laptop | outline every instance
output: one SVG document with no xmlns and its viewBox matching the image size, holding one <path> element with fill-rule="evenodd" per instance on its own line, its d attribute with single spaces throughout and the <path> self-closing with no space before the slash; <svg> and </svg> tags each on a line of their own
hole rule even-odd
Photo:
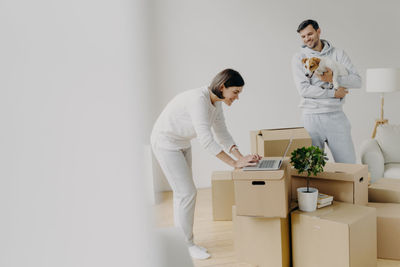
<svg viewBox="0 0 400 267">
<path fill-rule="evenodd" d="M 268 159 L 260 160 L 258 164 L 254 166 L 243 167 L 242 171 L 253 171 L 272 170 L 279 170 L 286 155 L 292 142 L 292 137 L 291 137 L 283 156 L 282 157 L 281 159 Z"/>
</svg>

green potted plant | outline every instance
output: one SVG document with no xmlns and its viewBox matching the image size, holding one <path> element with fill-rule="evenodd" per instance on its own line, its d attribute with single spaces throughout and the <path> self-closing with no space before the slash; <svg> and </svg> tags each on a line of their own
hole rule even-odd
<svg viewBox="0 0 400 267">
<path fill-rule="evenodd" d="M 316 210 L 318 197 L 318 189 L 309 187 L 309 182 L 311 174 L 317 175 L 318 173 L 323 172 L 323 167 L 325 166 L 327 158 L 323 150 L 316 146 L 311 146 L 309 147 L 305 147 L 299 148 L 293 151 L 291 155 L 291 163 L 293 167 L 297 170 L 299 174 L 303 173 L 307 173 L 307 187 L 303 187 L 297 188 L 298 201 L 299 205 L 299 209 L 303 211 L 312 211 Z"/>
</svg>

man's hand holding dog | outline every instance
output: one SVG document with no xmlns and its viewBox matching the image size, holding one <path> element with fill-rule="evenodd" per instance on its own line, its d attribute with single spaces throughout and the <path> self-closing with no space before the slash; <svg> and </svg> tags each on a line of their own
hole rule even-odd
<svg viewBox="0 0 400 267">
<path fill-rule="evenodd" d="M 348 90 L 347 89 L 343 87 L 339 87 L 335 92 L 335 98 L 341 98 L 345 97 L 346 94 L 348 94 Z"/>
<path fill-rule="evenodd" d="M 327 71 L 322 74 L 324 75 L 319 75 L 317 74 L 320 80 L 324 82 L 328 82 L 332 83 L 333 79 L 333 73 L 331 69 L 327 68 Z"/>
</svg>

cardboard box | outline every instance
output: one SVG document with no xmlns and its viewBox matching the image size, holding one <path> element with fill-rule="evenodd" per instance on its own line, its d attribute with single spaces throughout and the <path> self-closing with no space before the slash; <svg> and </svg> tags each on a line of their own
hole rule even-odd
<svg viewBox="0 0 400 267">
<path fill-rule="evenodd" d="M 396 203 L 368 203 L 368 206 L 371 207 L 376 208 L 377 214 L 377 247 L 378 258 L 400 260 L 400 204 Z"/>
<path fill-rule="evenodd" d="M 369 202 L 388 203 L 400 203 L 400 179 L 385 178 L 381 178 L 369 186 L 368 191 L 368 196 Z"/>
<path fill-rule="evenodd" d="M 373 208 L 345 203 L 335 202 L 330 206 L 317 210 L 314 212 L 302 212 L 298 210 L 291 213 L 292 247 L 292 259 L 294 267 L 377 267 L 377 246 L 376 223 L 376 210 Z"/>
<path fill-rule="evenodd" d="M 289 218 L 259 218 L 243 216 L 238 216 L 235 210 L 235 206 L 233 206 L 232 211 L 235 254 L 238 261 L 247 262 L 256 266 L 265 267 L 289 267 L 290 263 Z"/>
<path fill-rule="evenodd" d="M 235 196 L 236 210 L 238 215 L 247 216 L 270 217 L 277 217 L 286 218 L 289 212 L 290 196 L 290 182 L 288 174 L 289 164 L 288 160 L 284 160 L 280 169 L 275 171 L 250 171 L 236 170 L 232 172 L 233 176 Z"/>
<path fill-rule="evenodd" d="M 234 194 L 234 186 L 232 176 L 232 171 L 214 171 L 212 174 L 211 184 L 212 182 L 212 201 L 213 217 L 214 221 L 227 220 L 232 221 L 232 207 L 235 203 Z"/>
<path fill-rule="evenodd" d="M 288 144 L 291 136 L 293 140 L 291 145 L 287 153 L 289 157 L 294 150 L 301 147 L 308 147 L 312 145 L 311 138 L 306 130 L 302 127 L 295 128 L 268 129 L 261 130 L 250 131 L 251 147 L 251 153 L 256 153 L 264 157 L 282 157 Z"/>
<path fill-rule="evenodd" d="M 368 201 L 368 170 L 367 165 L 355 164 L 335 163 L 327 162 L 324 168 L 324 171 L 316 176 L 312 175 L 310 177 L 310 186 L 316 188 L 321 192 L 333 196 L 334 200 L 349 203 L 361 205 L 367 205 Z M 298 174 L 298 173 L 292 166 L 291 171 L 291 185 L 292 199 L 297 199 L 297 188 L 306 186 L 306 181 L 307 173 Z"/>
</svg>

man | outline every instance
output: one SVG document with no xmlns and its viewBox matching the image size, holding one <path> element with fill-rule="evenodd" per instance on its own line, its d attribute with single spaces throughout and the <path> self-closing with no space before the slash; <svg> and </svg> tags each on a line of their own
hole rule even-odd
<svg viewBox="0 0 400 267">
<path fill-rule="evenodd" d="M 341 107 L 345 101 L 345 97 L 348 92 L 347 88 L 361 88 L 361 78 L 347 55 L 343 50 L 335 48 L 327 41 L 320 38 L 321 30 L 315 20 L 305 20 L 299 26 L 297 30 L 304 44 L 301 48 L 300 52 L 295 54 L 292 60 L 292 68 L 295 84 L 300 95 L 303 99 L 300 105 L 304 114 L 302 115 L 304 126 L 309 133 L 312 139 L 312 144 L 324 149 L 326 142 L 329 147 L 336 162 L 349 163 L 356 163 L 354 147 L 351 136 L 351 126 Z M 308 58 L 310 57 L 329 57 L 341 64 L 347 69 L 348 75 L 338 77 L 339 88 L 333 90 L 332 79 L 332 70 L 328 69 L 324 74 L 320 76 L 316 74 L 309 78 L 305 76 L 305 69 L 302 62 L 302 58 Z"/>
</svg>

